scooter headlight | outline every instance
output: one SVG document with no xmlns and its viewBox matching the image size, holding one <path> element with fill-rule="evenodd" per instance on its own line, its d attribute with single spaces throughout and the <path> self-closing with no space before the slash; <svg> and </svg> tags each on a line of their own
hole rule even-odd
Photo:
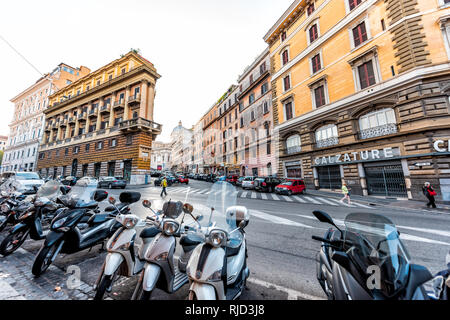
<svg viewBox="0 0 450 320">
<path fill-rule="evenodd" d="M 227 234 L 225 231 L 218 229 L 211 231 L 207 239 L 207 243 L 208 243 L 214 247 L 219 247 L 224 246 L 227 240 Z"/>
<path fill-rule="evenodd" d="M 134 228 L 136 225 L 138 221 L 139 220 L 135 217 L 128 217 L 124 219 L 123 218 L 122 224 L 125 228 L 130 229 Z"/>
<path fill-rule="evenodd" d="M 171 236 L 175 234 L 178 230 L 179 228 L 179 224 L 177 221 L 170 219 L 166 219 L 168 220 L 164 220 L 163 225 L 163 231 L 167 236 Z"/>
<path fill-rule="evenodd" d="M 53 228 L 51 229 L 57 229 L 59 228 L 66 222 L 67 218 L 68 217 L 64 217 L 64 218 L 58 220 L 53 223 L 51 227 Z"/>
<path fill-rule="evenodd" d="M 3 213 L 7 213 L 11 208 L 7 203 L 3 203 L 1 206 L 1 210 Z"/>
<path fill-rule="evenodd" d="M 208 277 L 207 281 L 221 281 L 222 275 L 222 269 L 220 269 L 215 272 L 209 277 Z"/>
</svg>

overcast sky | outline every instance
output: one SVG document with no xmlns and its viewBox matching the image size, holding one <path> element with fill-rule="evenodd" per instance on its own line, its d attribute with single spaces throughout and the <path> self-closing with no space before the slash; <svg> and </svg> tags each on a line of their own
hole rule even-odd
<svg viewBox="0 0 450 320">
<path fill-rule="evenodd" d="M 61 61 L 75 67 L 85 65 L 93 71 L 118 58 L 132 48 L 139 48 L 142 55 L 153 63 L 162 78 L 157 82 L 154 121 L 163 124 L 163 133 L 157 140 L 168 141 L 172 130 L 181 119 L 185 127 L 191 127 L 214 102 L 218 100 L 230 85 L 237 82 L 237 78 L 243 71 L 266 47 L 263 36 L 294 0 L 97 0 L 55 1 L 49 0 L 29 1 L 2 1 L 0 5 L 0 34 L 43 73 L 52 71 Z M 0 103 L 2 110 L 0 120 L 0 135 L 9 134 L 9 124 L 12 118 L 13 105 L 9 100 L 34 83 L 41 76 L 0 39 L 0 56 L 2 64 L 0 79 Z"/>
</svg>

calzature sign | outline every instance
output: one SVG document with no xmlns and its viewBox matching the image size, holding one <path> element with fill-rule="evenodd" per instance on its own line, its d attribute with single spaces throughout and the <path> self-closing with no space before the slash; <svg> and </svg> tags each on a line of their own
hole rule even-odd
<svg viewBox="0 0 450 320">
<path fill-rule="evenodd" d="M 400 155 L 398 148 L 387 147 L 389 148 L 380 149 L 368 150 L 356 152 L 352 152 L 341 154 L 314 158 L 315 165 L 324 165 L 339 164 L 360 161 L 372 161 L 377 160 L 388 159 L 393 158 Z"/>
<path fill-rule="evenodd" d="M 446 152 L 450 152 L 450 139 L 447 143 L 447 148 L 444 147 L 445 143 L 445 141 L 443 140 L 438 140 L 434 142 L 434 148 L 436 151 L 441 153 Z"/>
</svg>

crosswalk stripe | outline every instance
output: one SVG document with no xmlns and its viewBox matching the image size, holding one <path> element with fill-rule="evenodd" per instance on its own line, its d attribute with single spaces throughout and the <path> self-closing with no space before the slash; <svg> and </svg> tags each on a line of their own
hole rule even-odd
<svg viewBox="0 0 450 320">
<path fill-rule="evenodd" d="M 264 193 L 261 194 L 262 199 L 267 200 L 268 200 L 268 198 L 266 194 Z"/>
<path fill-rule="evenodd" d="M 352 204 L 360 207 L 366 208 L 370 208 L 371 210 L 371 207 L 366 205 L 354 202 L 352 202 Z"/>
<path fill-rule="evenodd" d="M 252 199 L 256 199 L 257 198 L 257 194 L 255 192 L 251 192 L 251 197 Z"/>
<path fill-rule="evenodd" d="M 293 196 L 293 198 L 302 203 L 306 203 L 307 202 L 300 197 L 298 196 Z"/>
<path fill-rule="evenodd" d="M 321 204 L 321 203 L 315 200 L 310 197 L 306 196 L 303 197 L 313 203 L 317 204 Z"/>
<path fill-rule="evenodd" d="M 335 206 L 336 206 L 336 204 L 324 198 L 316 198 L 316 199 L 325 203 L 328 204 Z"/>
<path fill-rule="evenodd" d="M 293 200 L 287 196 L 282 196 L 282 198 L 289 202 L 293 202 Z"/>
<path fill-rule="evenodd" d="M 247 191 L 243 191 L 245 192 L 242 192 L 240 197 L 242 198 L 246 198 L 247 194 Z"/>
<path fill-rule="evenodd" d="M 271 194 L 271 195 L 274 200 L 280 201 L 280 198 L 275 194 Z"/>
</svg>

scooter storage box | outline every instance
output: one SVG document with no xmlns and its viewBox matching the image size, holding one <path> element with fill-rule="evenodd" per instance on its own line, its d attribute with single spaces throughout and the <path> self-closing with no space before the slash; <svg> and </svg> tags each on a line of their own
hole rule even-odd
<svg viewBox="0 0 450 320">
<path fill-rule="evenodd" d="M 120 202 L 125 203 L 134 203 L 140 200 L 141 196 L 142 195 L 138 192 L 122 192 L 119 197 Z"/>
</svg>

